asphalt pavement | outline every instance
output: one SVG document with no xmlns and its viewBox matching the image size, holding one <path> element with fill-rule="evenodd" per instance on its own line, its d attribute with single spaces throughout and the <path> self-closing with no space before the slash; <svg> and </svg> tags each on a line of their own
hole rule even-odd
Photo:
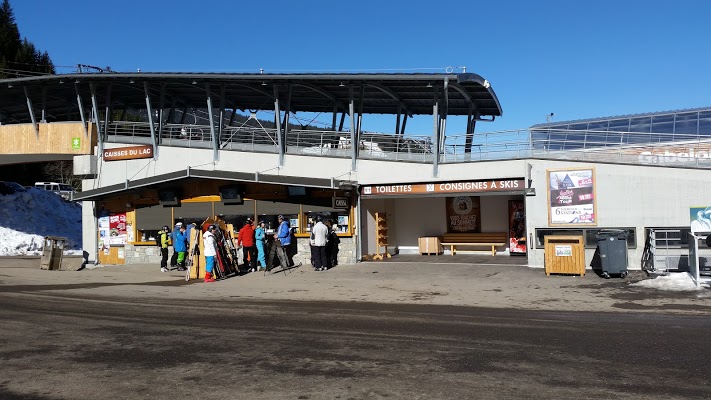
<svg viewBox="0 0 711 400">
<path fill-rule="evenodd" d="M 0 258 L 0 292 L 41 292 L 129 298 L 187 299 L 228 299 L 358 302 L 447 305 L 508 309 L 613 312 L 643 312 L 689 314 L 711 314 L 711 290 L 675 292 L 639 287 L 632 284 L 651 277 L 640 271 L 631 271 L 626 279 L 603 279 L 590 270 L 583 276 L 563 275 L 546 276 L 543 269 L 526 267 L 514 257 L 498 257 L 472 255 L 460 257 L 401 257 L 382 262 L 366 262 L 349 265 L 340 265 L 328 271 L 317 272 L 308 266 L 302 266 L 285 271 L 277 270 L 267 273 L 250 273 L 211 283 L 194 280 L 186 282 L 181 271 L 161 273 L 158 266 L 148 264 L 91 266 L 79 271 L 40 271 L 38 259 Z"/>
</svg>

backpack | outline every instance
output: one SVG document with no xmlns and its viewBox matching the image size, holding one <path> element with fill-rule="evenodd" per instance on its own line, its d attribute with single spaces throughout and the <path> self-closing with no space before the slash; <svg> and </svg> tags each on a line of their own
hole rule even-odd
<svg viewBox="0 0 711 400">
<path fill-rule="evenodd" d="M 157 246 L 162 248 L 162 236 L 166 233 L 161 231 L 156 235 L 155 239 L 156 243 Z"/>
</svg>

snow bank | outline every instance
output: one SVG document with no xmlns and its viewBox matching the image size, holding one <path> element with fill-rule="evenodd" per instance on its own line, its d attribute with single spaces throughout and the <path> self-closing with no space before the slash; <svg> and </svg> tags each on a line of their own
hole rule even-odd
<svg viewBox="0 0 711 400">
<path fill-rule="evenodd" d="M 41 254 L 44 236 L 59 236 L 66 237 L 65 250 L 65 254 L 81 254 L 82 240 L 81 206 L 74 202 L 67 202 L 55 193 L 35 188 L 31 188 L 26 190 L 0 196 L 0 256 L 15 255 L 37 255 Z"/>
<path fill-rule="evenodd" d="M 696 286 L 693 280 L 689 274 L 685 272 L 681 273 L 671 273 L 665 276 L 659 276 L 653 279 L 644 280 L 636 283 L 631 284 L 631 286 L 636 286 L 661 290 L 674 291 L 692 291 L 703 290 L 704 286 Z"/>
</svg>

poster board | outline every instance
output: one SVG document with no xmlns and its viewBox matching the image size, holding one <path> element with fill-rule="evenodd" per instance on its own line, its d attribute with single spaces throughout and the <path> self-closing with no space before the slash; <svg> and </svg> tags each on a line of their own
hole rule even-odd
<svg viewBox="0 0 711 400">
<path fill-rule="evenodd" d="M 118 213 L 116 214 L 110 214 L 109 219 L 109 246 L 125 246 L 127 242 L 127 222 L 126 213 Z"/>
<path fill-rule="evenodd" d="M 690 229 L 692 233 L 705 232 L 711 232 L 711 206 L 697 206 L 695 207 L 690 207 Z"/>
<path fill-rule="evenodd" d="M 595 168 L 547 170 L 547 191 L 549 222 L 549 226 L 597 226 L 595 179 Z"/>
<path fill-rule="evenodd" d="M 446 198 L 446 206 L 447 228 L 447 233 L 476 233 L 481 232 L 481 222 L 480 196 L 458 196 L 456 197 L 450 197 Z"/>
</svg>

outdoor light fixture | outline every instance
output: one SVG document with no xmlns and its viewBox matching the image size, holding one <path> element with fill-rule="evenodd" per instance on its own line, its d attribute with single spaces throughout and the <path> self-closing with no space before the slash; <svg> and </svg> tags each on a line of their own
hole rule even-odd
<svg viewBox="0 0 711 400">
<path fill-rule="evenodd" d="M 132 78 L 129 82 L 130 84 L 134 84 L 135 82 Z"/>
<path fill-rule="evenodd" d="M 8 84 L 8 88 L 12 88 L 14 86 L 12 84 Z"/>
<path fill-rule="evenodd" d="M 428 88 L 432 88 L 433 86 L 431 82 L 429 82 L 426 87 Z"/>
<path fill-rule="evenodd" d="M 59 82 L 61 84 L 65 83 L 64 82 L 64 81 L 60 79 Z"/>
<path fill-rule="evenodd" d="M 345 86 L 343 82 L 340 82 L 339 87 L 344 87 Z"/>
<path fill-rule="evenodd" d="M 197 81 L 193 80 L 192 83 L 193 85 L 197 84 Z"/>
<path fill-rule="evenodd" d="M 267 84 L 263 81 L 262 80 L 261 86 L 267 86 Z"/>
</svg>

